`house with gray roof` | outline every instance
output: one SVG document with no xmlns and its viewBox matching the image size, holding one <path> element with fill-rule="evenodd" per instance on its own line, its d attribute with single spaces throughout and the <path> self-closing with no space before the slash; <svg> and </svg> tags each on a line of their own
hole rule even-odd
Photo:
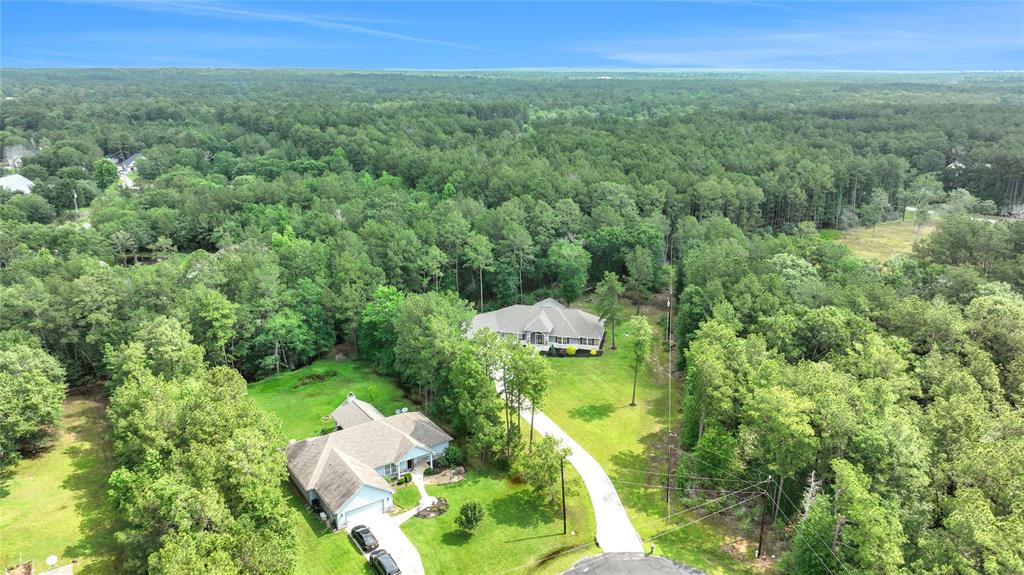
<svg viewBox="0 0 1024 575">
<path fill-rule="evenodd" d="M 23 194 L 30 194 L 35 182 L 19 174 L 12 174 L 6 176 L 0 177 L 0 187 Z"/>
<path fill-rule="evenodd" d="M 340 528 L 385 512 L 392 506 L 393 489 L 388 480 L 410 471 L 422 463 L 433 467 L 434 458 L 442 454 L 452 438 L 423 414 L 416 412 L 402 412 L 386 417 L 369 403 L 359 400 L 351 392 L 344 402 L 331 414 L 338 429 L 328 434 L 291 443 L 286 450 L 287 465 L 291 479 L 310 505 L 322 508 L 333 528 Z"/>
<path fill-rule="evenodd" d="M 468 330 L 469 335 L 480 329 L 489 329 L 501 335 L 514 338 L 524 345 L 532 345 L 542 352 L 561 355 L 570 346 L 586 351 L 592 350 L 601 351 L 605 330 L 604 321 L 597 316 L 578 309 L 568 308 L 553 299 L 549 298 L 532 305 L 514 305 L 493 311 L 479 314 L 474 317 Z"/>
</svg>

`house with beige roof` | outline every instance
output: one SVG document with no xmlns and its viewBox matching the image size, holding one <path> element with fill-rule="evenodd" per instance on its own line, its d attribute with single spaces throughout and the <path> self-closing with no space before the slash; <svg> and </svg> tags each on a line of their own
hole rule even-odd
<svg viewBox="0 0 1024 575">
<path fill-rule="evenodd" d="M 604 320 L 593 314 L 574 308 L 568 308 L 553 299 L 549 298 L 532 305 L 514 305 L 493 311 L 479 314 L 474 317 L 468 330 L 469 335 L 480 329 L 489 329 L 501 335 L 514 338 L 524 345 L 532 345 L 540 351 L 552 354 L 563 354 L 569 346 L 585 351 L 595 350 L 599 352 L 602 346 L 605 331 Z"/>
<path fill-rule="evenodd" d="M 351 392 L 346 399 L 331 415 L 336 424 L 336 430 L 328 434 L 291 443 L 286 450 L 287 465 L 291 479 L 310 505 L 323 509 L 333 527 L 340 528 L 385 512 L 392 506 L 393 489 L 388 480 L 409 472 L 419 464 L 433 466 L 433 460 L 444 452 L 452 438 L 420 412 L 402 412 L 386 417 L 369 403 L 359 400 Z"/>
</svg>

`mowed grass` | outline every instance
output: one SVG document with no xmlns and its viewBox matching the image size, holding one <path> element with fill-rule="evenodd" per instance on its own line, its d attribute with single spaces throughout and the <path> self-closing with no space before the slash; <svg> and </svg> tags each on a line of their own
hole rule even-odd
<svg viewBox="0 0 1024 575">
<path fill-rule="evenodd" d="M 916 240 L 927 236 L 934 228 L 934 222 L 930 222 L 922 226 L 919 234 L 915 233 L 915 225 L 913 221 L 913 214 L 908 214 L 907 220 L 881 223 L 873 228 L 864 227 L 838 232 L 838 239 L 835 232 L 825 235 L 826 239 L 836 239 L 849 247 L 854 254 L 866 260 L 885 261 L 897 255 L 911 253 Z"/>
<path fill-rule="evenodd" d="M 419 551 L 427 574 L 458 573 L 500 573 L 517 568 L 516 573 L 556 574 L 562 572 L 578 560 L 596 553 L 594 519 L 587 493 L 574 469 L 566 465 L 566 480 L 579 482 L 577 493 L 567 498 L 567 521 L 569 533 L 562 535 L 562 519 L 560 506 L 548 507 L 539 504 L 528 487 L 511 483 L 505 474 L 496 471 L 471 469 L 464 480 L 452 484 L 427 486 L 428 494 L 448 499 L 450 509 L 445 515 L 431 519 L 411 518 L 401 527 Z M 455 519 L 461 506 L 471 500 L 481 502 L 487 515 L 472 535 L 465 533 L 455 525 Z"/>
<path fill-rule="evenodd" d="M 345 400 L 349 392 L 354 392 L 357 398 L 372 404 L 385 415 L 391 415 L 395 409 L 405 407 L 415 409 L 414 404 L 405 398 L 402 392 L 393 380 L 375 373 L 363 363 L 352 360 L 342 361 L 320 360 L 305 368 L 272 376 L 248 386 L 249 395 L 256 405 L 276 415 L 280 419 L 283 434 L 286 438 L 299 440 L 320 435 L 322 431 L 328 431 L 334 428 L 334 422 L 326 417 Z"/>
<path fill-rule="evenodd" d="M 34 457 L 26 459 L 0 477 L 0 559 L 5 569 L 21 561 L 34 561 L 37 572 L 45 569 L 45 558 L 55 554 L 62 566 L 77 558 L 74 572 L 85 575 L 104 575 L 118 573 L 118 549 L 114 536 L 118 524 L 114 511 L 107 501 L 107 479 L 114 468 L 107 436 L 108 428 L 105 416 L 105 404 L 101 395 L 69 396 L 65 403 L 65 430 L 52 448 Z"/>
<path fill-rule="evenodd" d="M 420 497 L 418 489 L 411 483 L 404 486 L 397 488 L 393 496 L 393 501 L 395 505 L 404 509 L 412 509 L 418 504 Z"/>
<path fill-rule="evenodd" d="M 646 306 L 643 310 L 656 330 L 657 342 L 651 360 L 640 372 L 637 382 L 637 406 L 630 406 L 633 376 L 630 358 L 631 339 L 620 321 L 616 331 L 618 350 L 611 350 L 610 333 L 606 340 L 604 356 L 582 358 L 549 358 L 555 374 L 542 410 L 600 462 L 613 481 L 634 525 L 644 539 L 654 537 L 657 553 L 716 575 L 754 572 L 753 563 L 733 556 L 733 548 L 746 548 L 746 541 L 718 523 L 704 521 L 659 535 L 702 516 L 700 512 L 678 514 L 666 520 L 667 510 L 662 489 L 647 485 L 663 485 L 667 466 L 664 456 L 669 406 L 667 379 L 667 354 L 662 347 L 663 332 L 656 322 L 657 316 L 665 311 Z M 673 418 L 678 417 L 682 386 L 677 376 L 672 390 Z M 625 317 L 635 314 L 635 307 L 623 305 Z M 687 507 L 673 498 L 673 512 Z M 675 419 L 672 426 L 677 429 L 679 421 Z"/>
</svg>

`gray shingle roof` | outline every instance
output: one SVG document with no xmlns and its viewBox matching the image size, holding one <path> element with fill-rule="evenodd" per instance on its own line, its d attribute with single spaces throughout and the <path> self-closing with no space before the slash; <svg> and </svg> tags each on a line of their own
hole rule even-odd
<svg viewBox="0 0 1024 575">
<path fill-rule="evenodd" d="M 343 452 L 337 443 L 332 441 L 331 434 L 298 442 L 289 446 L 286 451 L 289 468 L 294 476 L 305 489 L 315 489 L 321 498 L 332 510 L 336 510 L 355 494 L 365 484 L 393 493 L 393 489 L 389 485 L 373 468 Z"/>
<path fill-rule="evenodd" d="M 345 417 L 363 415 L 365 421 L 322 436 L 308 439 L 291 444 L 286 450 L 287 465 L 292 474 L 304 489 L 315 489 L 327 505 L 336 510 L 364 485 L 371 485 L 393 493 L 386 480 L 376 472 L 376 468 L 401 462 L 414 447 L 430 450 L 432 446 L 449 441 L 451 437 L 420 412 L 407 412 L 384 418 L 372 405 L 350 396 L 335 412 L 348 405 Z"/>
<path fill-rule="evenodd" d="M 0 178 L 0 187 L 6 188 L 13 191 L 25 194 L 29 194 L 34 184 L 31 180 L 19 174 L 13 174 L 1 177 Z"/>
<path fill-rule="evenodd" d="M 566 337 L 579 337 L 599 339 L 604 335 L 604 321 L 597 316 L 578 309 L 564 307 L 553 300 L 546 300 L 534 305 L 515 305 L 497 310 L 476 315 L 471 323 L 470 332 L 487 327 L 496 332 L 517 334 L 526 331 L 540 331 L 550 335 Z"/>
<path fill-rule="evenodd" d="M 385 422 L 423 444 L 431 447 L 438 444 L 451 441 L 452 437 L 420 412 L 406 412 L 386 418 Z"/>
<path fill-rule="evenodd" d="M 377 410 L 374 406 L 364 401 L 357 399 L 353 393 L 349 393 L 345 401 L 340 405 L 331 413 L 331 417 L 335 422 L 337 426 L 344 429 L 356 426 L 374 420 L 384 418 L 383 414 Z"/>
</svg>

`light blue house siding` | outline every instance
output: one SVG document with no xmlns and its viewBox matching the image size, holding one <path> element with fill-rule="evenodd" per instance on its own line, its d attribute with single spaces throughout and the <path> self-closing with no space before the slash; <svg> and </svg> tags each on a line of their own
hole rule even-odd
<svg viewBox="0 0 1024 575">
<path fill-rule="evenodd" d="M 447 441 L 432 446 L 429 450 L 418 447 L 415 447 L 395 464 L 390 464 L 376 468 L 376 472 L 385 477 L 393 478 L 405 473 L 411 472 L 417 464 L 424 463 L 429 464 L 440 457 L 449 445 Z"/>
<path fill-rule="evenodd" d="M 364 485 L 347 501 L 336 510 L 325 510 L 329 517 L 329 522 L 339 529 L 356 524 L 363 520 L 375 518 L 384 513 L 392 506 L 392 494 L 384 490 L 368 485 Z"/>
</svg>

